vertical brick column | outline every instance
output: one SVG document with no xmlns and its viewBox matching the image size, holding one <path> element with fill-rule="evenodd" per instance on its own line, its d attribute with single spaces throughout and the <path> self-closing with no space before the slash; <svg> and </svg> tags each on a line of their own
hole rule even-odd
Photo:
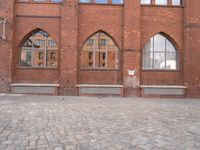
<svg viewBox="0 0 200 150">
<path fill-rule="evenodd" d="M 60 80 L 61 90 L 60 88 L 61 95 L 76 95 L 77 72 L 77 34 L 78 22 L 78 1 L 72 0 L 68 0 L 63 2 L 61 10 L 61 36 L 60 63 Z"/>
<path fill-rule="evenodd" d="M 168 0 L 168 5 L 171 6 L 172 6 L 172 0 Z"/>
<path fill-rule="evenodd" d="M 200 60 L 199 62 L 200 55 L 200 47 L 199 49 L 200 41 L 200 15 L 199 11 L 200 1 L 198 0 L 193 0 L 192 2 L 190 1 L 185 1 L 185 42 L 184 61 L 184 84 L 187 85 L 188 89 L 187 90 L 187 95 L 190 97 L 200 97 Z"/>
<path fill-rule="evenodd" d="M 124 9 L 124 24 L 123 43 L 124 43 L 123 48 L 123 82 L 127 92 L 129 90 L 133 91 L 138 90 L 139 86 L 140 76 L 140 39 L 140 25 L 141 11 L 141 7 L 140 0 L 125 0 Z M 139 93 L 134 93 L 134 95 Z"/>
<path fill-rule="evenodd" d="M 7 20 L 6 27 L 6 37 L 7 39 L 5 41 L 0 38 L 0 77 L 0 92 L 6 92 L 4 93 L 10 92 L 10 85 L 12 78 L 12 61 L 13 43 L 15 41 L 11 40 L 13 39 L 13 34 L 14 26 L 13 24 L 14 18 L 13 19 L 14 14 L 14 1 L 12 0 L 0 0 L 0 17 L 2 17 L 6 19 Z"/>
<path fill-rule="evenodd" d="M 112 0 L 108 0 L 108 4 L 112 4 Z"/>
</svg>

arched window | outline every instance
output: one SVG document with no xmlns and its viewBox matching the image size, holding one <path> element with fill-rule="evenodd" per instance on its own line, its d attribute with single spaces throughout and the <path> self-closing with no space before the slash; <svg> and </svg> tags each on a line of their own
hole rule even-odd
<svg viewBox="0 0 200 150">
<path fill-rule="evenodd" d="M 49 68 L 56 68 L 58 65 L 58 50 L 57 46 L 55 42 L 49 35 L 49 34 L 41 30 L 37 30 L 32 33 L 31 36 L 28 37 L 23 44 L 20 55 L 20 65 L 23 67 L 30 67 Z"/>
<path fill-rule="evenodd" d="M 176 70 L 178 65 L 178 62 L 177 51 L 175 47 L 169 40 L 169 39 L 161 34 L 157 34 L 149 40 L 149 41 L 145 46 L 143 50 L 143 69 L 158 70 Z"/>
<path fill-rule="evenodd" d="M 119 68 L 119 60 L 118 55 L 119 51 L 118 48 L 115 43 L 106 33 L 102 32 L 98 32 L 87 40 L 82 49 L 81 58 L 81 66 L 82 68 L 105 69 L 115 69 Z"/>
</svg>

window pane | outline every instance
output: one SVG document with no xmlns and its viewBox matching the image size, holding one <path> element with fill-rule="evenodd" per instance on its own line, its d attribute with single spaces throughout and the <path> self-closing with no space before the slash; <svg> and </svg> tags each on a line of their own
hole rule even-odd
<svg viewBox="0 0 200 150">
<path fill-rule="evenodd" d="M 113 51 L 109 51 L 108 53 L 107 51 L 107 67 L 110 68 L 118 68 L 118 64 L 119 66 L 118 62 L 119 64 L 118 57 L 118 53 Z"/>
<path fill-rule="evenodd" d="M 169 52 L 176 52 L 176 50 L 172 43 L 168 40 L 166 40 L 166 51 Z"/>
<path fill-rule="evenodd" d="M 44 54 L 44 50 L 40 50 L 36 49 L 35 50 L 34 49 L 32 53 L 33 55 L 33 62 L 32 66 L 35 67 L 44 67 L 45 66 L 44 57 L 40 56 L 43 54 Z"/>
<path fill-rule="evenodd" d="M 146 45 L 145 44 L 144 51 L 151 51 L 152 53 L 153 49 L 153 39 L 152 37 Z"/>
<path fill-rule="evenodd" d="M 33 47 L 33 37 L 32 36 L 30 37 L 24 42 L 23 47 L 24 47 L 28 48 L 26 47 L 31 48 Z"/>
<path fill-rule="evenodd" d="M 115 4 L 122 4 L 123 2 L 123 0 L 112 0 L 112 3 Z"/>
<path fill-rule="evenodd" d="M 154 69 L 165 69 L 165 53 L 154 53 Z"/>
<path fill-rule="evenodd" d="M 51 0 L 52 2 L 56 2 L 57 3 L 62 2 L 62 0 Z"/>
<path fill-rule="evenodd" d="M 144 52 L 143 55 L 143 69 L 152 69 L 153 67 L 153 53 L 151 52 Z"/>
<path fill-rule="evenodd" d="M 96 3 L 105 4 L 103 3 L 108 3 L 108 0 L 95 0 Z"/>
<path fill-rule="evenodd" d="M 47 0 L 32 0 L 35 2 L 45 2 Z"/>
<path fill-rule="evenodd" d="M 177 57 L 176 59 L 176 53 L 172 52 L 169 52 L 165 55 L 167 55 L 166 58 L 166 69 L 177 69 L 177 65 L 176 61 Z"/>
<path fill-rule="evenodd" d="M 93 51 L 83 51 L 81 56 L 82 60 L 81 58 L 82 63 L 81 61 L 81 67 L 86 68 L 92 68 L 93 66 Z"/>
<path fill-rule="evenodd" d="M 172 0 L 172 5 L 175 5 L 180 6 L 182 2 L 181 1 L 183 0 Z"/>
<path fill-rule="evenodd" d="M 96 51 L 95 54 L 95 68 L 106 68 L 106 53 L 102 51 Z"/>
<path fill-rule="evenodd" d="M 154 36 L 154 51 L 165 51 L 165 47 L 166 43 L 165 45 L 166 40 L 167 39 L 163 36 L 159 34 L 158 34 Z"/>
<path fill-rule="evenodd" d="M 53 50 L 47 50 L 47 56 L 46 61 L 47 67 L 49 67 L 56 68 L 58 65 L 58 56 L 57 51 Z"/>
<path fill-rule="evenodd" d="M 105 47 L 107 44 L 107 40 L 105 39 L 100 39 L 100 45 L 101 47 Z"/>
<path fill-rule="evenodd" d="M 56 43 L 51 37 L 47 37 L 47 49 L 57 49 L 57 47 Z"/>
<path fill-rule="evenodd" d="M 22 65 L 26 67 L 33 65 L 32 64 L 32 52 L 28 49 L 23 48 L 21 52 L 21 63 L 20 61 L 21 65 Z"/>
<path fill-rule="evenodd" d="M 92 1 L 90 0 L 79 0 L 79 2 L 84 3 L 90 3 Z"/>
<path fill-rule="evenodd" d="M 155 3 L 155 4 L 162 5 L 167 5 L 167 0 L 156 0 Z"/>
<path fill-rule="evenodd" d="M 141 0 L 141 4 L 151 4 L 151 0 Z"/>
</svg>

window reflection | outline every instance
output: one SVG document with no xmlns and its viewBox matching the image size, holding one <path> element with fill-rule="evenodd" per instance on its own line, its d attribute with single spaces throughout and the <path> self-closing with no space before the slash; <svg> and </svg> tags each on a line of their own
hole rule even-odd
<svg viewBox="0 0 200 150">
<path fill-rule="evenodd" d="M 115 69 L 119 68 L 118 55 L 119 51 L 115 43 L 106 33 L 102 32 L 98 32 L 87 40 L 82 49 L 81 56 L 81 67 L 84 68 L 100 68 L 111 69 Z"/>
<path fill-rule="evenodd" d="M 58 63 L 58 50 L 55 41 L 45 32 L 41 30 L 37 30 L 31 34 L 31 36 L 26 39 L 21 50 L 20 65 L 24 67 L 50 67 L 54 68 L 57 67 Z"/>
</svg>

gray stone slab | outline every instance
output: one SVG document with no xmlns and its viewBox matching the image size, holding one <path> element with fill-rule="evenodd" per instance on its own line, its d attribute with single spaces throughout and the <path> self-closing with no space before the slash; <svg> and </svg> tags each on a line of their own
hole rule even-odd
<svg viewBox="0 0 200 150">
<path fill-rule="evenodd" d="M 111 87 L 112 88 L 106 87 L 80 87 L 80 89 L 79 89 L 81 94 L 115 94 L 120 95 L 121 93 L 121 88 L 117 88 Z"/>
<path fill-rule="evenodd" d="M 143 89 L 144 93 L 144 94 L 148 94 L 163 95 L 168 95 L 177 96 L 175 95 L 179 96 L 183 96 L 185 93 L 185 89 L 180 89 L 176 88 L 178 89 L 172 88 L 174 89 L 166 88 L 145 88 Z"/>
<path fill-rule="evenodd" d="M 16 94 L 55 94 L 56 90 L 56 87 L 34 87 L 36 86 L 32 87 L 31 86 L 25 87 L 26 86 L 19 87 L 15 86 L 17 87 L 12 87 L 12 92 Z"/>
</svg>

